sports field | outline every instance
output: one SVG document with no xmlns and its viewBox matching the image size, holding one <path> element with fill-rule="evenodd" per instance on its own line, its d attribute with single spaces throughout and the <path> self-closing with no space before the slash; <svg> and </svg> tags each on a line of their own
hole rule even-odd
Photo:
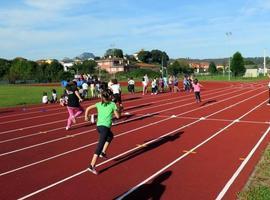
<svg viewBox="0 0 270 200">
<path fill-rule="evenodd" d="M 96 146 L 98 137 L 95 125 L 83 121 L 83 115 L 69 132 L 65 130 L 67 114 L 66 108 L 53 104 L 1 109 L 0 114 L 0 159 L 1 163 L 0 180 L 1 187 L 0 196 L 4 199 L 170 199 L 236 199 L 237 194 L 245 184 L 269 141 L 269 108 L 266 104 L 268 100 L 268 93 L 266 80 L 253 83 L 204 82 L 201 94 L 203 102 L 195 104 L 194 93 L 167 93 L 155 95 L 123 95 L 123 102 L 125 110 L 120 120 L 116 121 L 112 129 L 115 137 L 108 151 L 108 160 L 99 160 L 97 167 L 99 175 L 94 175 L 86 170 Z M 92 100 L 83 102 L 84 107 L 96 102 Z"/>
</svg>

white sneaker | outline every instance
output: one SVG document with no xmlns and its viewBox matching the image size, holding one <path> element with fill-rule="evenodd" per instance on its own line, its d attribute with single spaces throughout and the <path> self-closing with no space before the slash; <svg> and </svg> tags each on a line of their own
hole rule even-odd
<svg viewBox="0 0 270 200">
<path fill-rule="evenodd" d="M 90 165 L 87 169 L 87 170 L 96 175 L 98 175 L 98 173 L 94 167 Z"/>
<path fill-rule="evenodd" d="M 67 126 L 65 129 L 68 130 L 71 128 Z"/>
</svg>

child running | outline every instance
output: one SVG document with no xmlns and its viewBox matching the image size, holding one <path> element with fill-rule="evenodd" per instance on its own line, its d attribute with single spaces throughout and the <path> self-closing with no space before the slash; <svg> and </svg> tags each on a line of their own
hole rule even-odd
<svg viewBox="0 0 270 200">
<path fill-rule="evenodd" d="M 117 107 L 115 103 L 111 101 L 111 91 L 109 90 L 105 90 L 101 92 L 101 102 L 99 102 L 95 104 L 90 106 L 86 109 L 85 116 L 85 120 L 88 121 L 90 120 L 89 113 L 90 110 L 96 108 L 98 116 L 97 121 L 97 130 L 99 134 L 99 141 L 91 162 L 90 166 L 88 168 L 89 171 L 97 175 L 98 173 L 95 168 L 95 167 L 98 157 L 106 158 L 106 151 L 113 138 L 114 137 L 112 131 L 111 133 L 111 129 L 113 114 L 114 114 L 116 118 L 120 118 L 120 109 L 118 108 Z"/>
<path fill-rule="evenodd" d="M 194 89 L 195 97 L 197 103 L 201 102 L 200 91 L 202 86 L 199 82 L 198 84 L 198 79 L 194 79 L 193 83 L 192 84 Z"/>
<path fill-rule="evenodd" d="M 80 102 L 84 100 L 80 97 L 80 96 L 78 91 L 76 82 L 71 82 L 73 83 L 68 84 L 66 88 L 67 96 L 68 94 L 67 104 L 67 108 L 69 115 L 69 119 L 68 117 L 67 123 L 66 130 L 69 130 L 71 126 L 72 122 L 75 123 L 76 123 L 76 117 L 80 115 L 83 111 L 83 109 L 80 105 Z"/>
<path fill-rule="evenodd" d="M 123 108 L 121 97 L 121 89 L 120 85 L 117 80 L 118 79 L 113 79 L 112 82 L 112 84 L 109 89 L 112 91 L 113 95 L 113 102 L 119 105 L 119 106 L 122 110 Z"/>
</svg>

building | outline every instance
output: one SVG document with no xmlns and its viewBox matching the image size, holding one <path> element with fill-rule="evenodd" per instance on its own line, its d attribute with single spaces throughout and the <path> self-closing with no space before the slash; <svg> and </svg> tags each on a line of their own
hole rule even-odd
<svg viewBox="0 0 270 200">
<path fill-rule="evenodd" d="M 207 72 L 209 67 L 209 62 L 189 62 L 189 66 L 195 70 L 198 70 L 195 72 L 201 72 L 199 71 L 203 72 Z"/>
<path fill-rule="evenodd" d="M 118 72 L 125 71 L 125 69 L 127 65 L 125 62 L 126 61 L 122 58 L 108 58 L 106 59 L 101 59 L 97 61 L 97 64 L 99 68 L 105 70 L 110 74 L 114 74 Z"/>
</svg>

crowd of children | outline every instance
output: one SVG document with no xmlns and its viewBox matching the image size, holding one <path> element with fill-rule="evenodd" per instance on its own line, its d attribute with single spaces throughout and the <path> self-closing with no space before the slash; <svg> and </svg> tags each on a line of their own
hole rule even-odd
<svg viewBox="0 0 270 200">
<path fill-rule="evenodd" d="M 84 78 L 66 82 L 64 92 L 59 100 L 60 105 L 67 107 L 68 115 L 66 130 L 70 130 L 72 124 L 76 123 L 76 118 L 84 112 L 84 110 L 80 103 L 89 96 L 93 98 L 99 97 L 101 101 L 93 105 L 87 107 L 85 113 L 85 120 L 94 123 L 93 114 L 89 115 L 91 110 L 96 109 L 97 113 L 97 121 L 96 123 L 99 136 L 99 140 L 88 170 L 94 174 L 98 174 L 95 168 L 98 157 L 107 158 L 106 151 L 113 138 L 113 134 L 111 130 L 113 116 L 119 118 L 123 109 L 121 94 L 122 92 L 121 87 L 117 79 L 113 79 L 106 83 L 95 77 Z M 143 95 L 147 95 L 148 85 L 151 85 L 151 94 L 156 95 L 161 92 L 178 92 L 180 91 L 178 78 L 174 76 L 169 76 L 168 82 L 164 77 L 149 79 L 146 74 L 142 79 Z M 202 102 L 201 101 L 200 91 L 202 86 L 198 81 L 198 79 L 193 79 L 193 77 L 185 76 L 183 82 L 183 90 L 189 92 L 194 91 L 196 103 Z M 52 89 L 52 94 L 49 99 L 45 91 L 42 98 L 42 103 L 54 103 L 58 102 L 56 90 Z M 128 81 L 128 90 L 131 94 L 135 94 L 135 82 L 132 77 Z M 90 88 L 90 95 L 88 95 L 88 91 Z"/>
</svg>

